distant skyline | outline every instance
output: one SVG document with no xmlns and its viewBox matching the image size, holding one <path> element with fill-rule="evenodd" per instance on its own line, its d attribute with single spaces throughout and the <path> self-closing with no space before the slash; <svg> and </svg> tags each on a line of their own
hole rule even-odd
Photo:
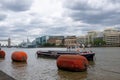
<svg viewBox="0 0 120 80">
<path fill-rule="evenodd" d="M 88 31 L 95 30 L 102 31 L 107 28 L 113 28 L 120 29 L 120 0 L 0 0 L 0 39 L 6 39 L 9 37 L 11 38 L 13 43 L 16 44 L 20 43 L 28 38 L 31 40 L 29 41 L 31 41 L 37 37 L 45 35 L 74 35 L 78 36 L 86 34 Z"/>
</svg>

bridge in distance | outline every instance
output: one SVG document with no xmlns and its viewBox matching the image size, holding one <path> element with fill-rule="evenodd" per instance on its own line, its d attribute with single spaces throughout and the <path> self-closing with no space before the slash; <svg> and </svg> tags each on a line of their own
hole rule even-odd
<svg viewBox="0 0 120 80">
<path fill-rule="evenodd" d="M 0 39 L 0 43 L 1 42 L 7 42 L 7 47 L 11 47 L 11 39 L 9 38 L 7 39 Z M 1 43 L 0 44 L 1 47 Z"/>
</svg>

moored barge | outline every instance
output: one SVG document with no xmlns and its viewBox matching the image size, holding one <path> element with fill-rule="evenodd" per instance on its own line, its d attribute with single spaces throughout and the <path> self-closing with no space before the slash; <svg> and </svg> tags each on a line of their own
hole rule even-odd
<svg viewBox="0 0 120 80">
<path fill-rule="evenodd" d="M 74 51 L 40 51 L 40 50 L 36 52 L 37 56 L 40 57 L 54 58 L 56 59 L 61 55 L 67 55 L 65 54 L 70 55 L 79 55 L 83 56 L 87 58 L 87 60 L 92 61 L 94 60 L 95 53 L 94 53 L 91 51 L 80 52 Z"/>
</svg>

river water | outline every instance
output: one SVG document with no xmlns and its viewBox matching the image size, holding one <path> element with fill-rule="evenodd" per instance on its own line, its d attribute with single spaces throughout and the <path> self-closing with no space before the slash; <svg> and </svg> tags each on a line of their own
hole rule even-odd
<svg viewBox="0 0 120 80">
<path fill-rule="evenodd" d="M 0 69 L 17 80 L 120 80 L 120 47 L 112 47 L 108 48 L 91 48 L 91 50 L 95 52 L 95 60 L 90 62 L 89 61 L 89 66 L 87 71 L 83 72 L 72 72 L 60 70 L 59 71 L 56 65 L 56 59 L 50 59 L 37 57 L 36 52 L 38 50 L 67 50 L 64 48 L 30 48 L 26 49 L 22 48 L 4 48 L 2 49 L 6 52 L 6 56 L 5 59 L 0 59 Z M 15 51 L 25 51 L 27 53 L 28 57 L 27 63 L 24 63 L 12 62 L 11 58 L 11 54 Z"/>
</svg>

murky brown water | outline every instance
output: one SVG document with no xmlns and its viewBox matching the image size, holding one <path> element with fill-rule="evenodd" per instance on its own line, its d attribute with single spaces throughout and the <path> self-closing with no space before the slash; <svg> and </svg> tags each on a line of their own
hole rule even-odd
<svg viewBox="0 0 120 80">
<path fill-rule="evenodd" d="M 6 58 L 4 59 L 0 59 L 0 70 L 4 71 L 5 72 L 16 79 L 17 80 L 120 80 L 120 48 L 115 47 L 113 48 L 92 48 L 92 50 L 96 53 L 95 60 L 94 62 L 89 62 L 90 64 L 88 70 L 85 72 L 70 72 L 66 71 L 58 70 L 56 65 L 56 61 L 55 59 L 37 58 L 37 56 L 35 54 L 37 50 L 65 50 L 67 49 L 61 48 L 39 48 L 41 49 L 36 48 L 32 49 L 14 48 L 3 48 L 3 49 L 6 53 Z M 27 63 L 22 63 L 12 62 L 11 58 L 11 54 L 15 51 L 20 51 L 20 50 L 24 51 L 28 54 L 28 58 Z"/>
</svg>

